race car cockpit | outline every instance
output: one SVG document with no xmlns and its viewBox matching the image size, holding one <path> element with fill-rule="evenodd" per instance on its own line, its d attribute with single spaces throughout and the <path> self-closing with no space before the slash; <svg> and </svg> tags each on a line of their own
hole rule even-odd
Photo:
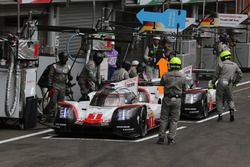
<svg viewBox="0 0 250 167">
<path fill-rule="evenodd" d="M 96 93 L 90 103 L 91 106 L 96 106 L 109 107 L 120 106 L 126 104 L 131 104 L 135 102 L 136 96 L 133 92 L 126 88 L 118 88 L 116 89 L 111 87 L 107 87 L 103 89 L 102 89 Z"/>
</svg>

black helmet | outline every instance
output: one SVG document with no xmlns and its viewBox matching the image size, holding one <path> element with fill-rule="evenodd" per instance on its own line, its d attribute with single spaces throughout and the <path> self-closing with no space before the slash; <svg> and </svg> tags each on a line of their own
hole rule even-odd
<svg viewBox="0 0 250 167">
<path fill-rule="evenodd" d="M 129 61 L 125 61 L 124 63 L 123 61 L 122 67 L 127 71 L 129 71 L 131 67 L 131 63 Z"/>
<path fill-rule="evenodd" d="M 116 64 L 116 65 L 118 69 L 122 67 L 123 67 L 122 64 L 122 62 L 118 60 L 117 59 Z"/>
<path fill-rule="evenodd" d="M 140 62 L 138 66 L 137 67 L 137 71 L 139 72 L 143 72 L 145 70 L 146 66 L 147 65 L 143 62 Z"/>
<path fill-rule="evenodd" d="M 68 60 L 68 56 L 64 54 L 66 53 L 63 52 L 59 53 L 59 57 L 58 55 L 59 59 L 59 62 L 64 65 L 65 64 L 66 64 Z"/>
<path fill-rule="evenodd" d="M 97 66 L 101 64 L 103 60 L 103 55 L 101 53 L 97 52 L 95 52 L 95 54 L 93 56 L 93 60 Z"/>
</svg>

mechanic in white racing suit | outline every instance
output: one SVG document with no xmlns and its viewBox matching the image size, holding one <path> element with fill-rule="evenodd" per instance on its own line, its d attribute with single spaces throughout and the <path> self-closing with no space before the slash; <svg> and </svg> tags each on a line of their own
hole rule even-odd
<svg viewBox="0 0 250 167">
<path fill-rule="evenodd" d="M 225 108 L 224 104 L 227 103 L 230 111 L 230 121 L 234 121 L 234 115 L 235 107 L 232 94 L 232 87 L 238 83 L 241 79 L 243 75 L 242 71 L 240 69 L 237 64 L 230 60 L 231 58 L 231 54 L 229 51 L 225 50 L 220 53 L 220 57 L 222 61 L 222 62 L 218 64 L 216 71 L 211 84 L 210 83 L 209 88 L 213 88 L 216 81 L 218 80 L 218 83 L 216 89 L 216 101 L 218 116 L 218 121 L 222 121 L 222 114 Z"/>
<path fill-rule="evenodd" d="M 162 101 L 161 112 L 160 121 L 159 138 L 157 142 L 157 144 L 164 144 L 165 137 L 166 133 L 166 130 L 169 124 L 168 143 L 169 144 L 175 144 L 175 139 L 178 121 L 179 121 L 181 110 L 181 101 L 182 95 L 186 88 L 186 78 L 184 74 L 180 72 L 179 71 L 181 67 L 181 60 L 177 57 L 173 57 L 170 61 L 170 72 L 164 73 L 164 74 L 161 79 L 160 84 L 162 86 L 164 86 L 164 97 Z"/>
</svg>

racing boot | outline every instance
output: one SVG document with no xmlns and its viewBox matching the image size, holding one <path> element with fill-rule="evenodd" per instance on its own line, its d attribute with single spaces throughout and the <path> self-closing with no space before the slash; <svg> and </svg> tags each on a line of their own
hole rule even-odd
<svg viewBox="0 0 250 167">
<path fill-rule="evenodd" d="M 222 121 L 222 115 L 220 114 L 219 113 L 217 121 Z"/>
<path fill-rule="evenodd" d="M 173 139 L 168 139 L 168 145 L 172 145 L 176 144 L 175 140 Z"/>
<path fill-rule="evenodd" d="M 159 138 L 157 142 L 157 144 L 164 144 L 164 138 Z"/>
<path fill-rule="evenodd" d="M 230 121 L 233 122 L 235 120 L 234 115 L 234 110 L 232 108 L 230 111 Z"/>
</svg>

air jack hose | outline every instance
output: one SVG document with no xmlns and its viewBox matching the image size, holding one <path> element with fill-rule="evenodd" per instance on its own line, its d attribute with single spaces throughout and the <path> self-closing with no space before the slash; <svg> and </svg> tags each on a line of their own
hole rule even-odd
<svg viewBox="0 0 250 167">
<path fill-rule="evenodd" d="M 15 53 L 14 49 L 11 46 L 11 51 L 12 55 L 10 55 L 10 63 L 8 71 L 7 81 L 6 86 L 5 103 L 5 110 L 6 116 L 10 117 L 15 113 L 17 105 L 19 100 L 20 94 L 20 82 L 21 76 L 20 78 L 21 73 L 20 66 L 18 63 L 16 66 L 16 71 L 14 71 L 14 67 L 15 67 L 14 63 Z M 14 99 L 12 104 L 10 107 L 11 95 L 11 90 L 13 74 L 15 73 L 15 83 L 14 87 L 15 89 L 12 100 L 13 99 Z"/>
</svg>

